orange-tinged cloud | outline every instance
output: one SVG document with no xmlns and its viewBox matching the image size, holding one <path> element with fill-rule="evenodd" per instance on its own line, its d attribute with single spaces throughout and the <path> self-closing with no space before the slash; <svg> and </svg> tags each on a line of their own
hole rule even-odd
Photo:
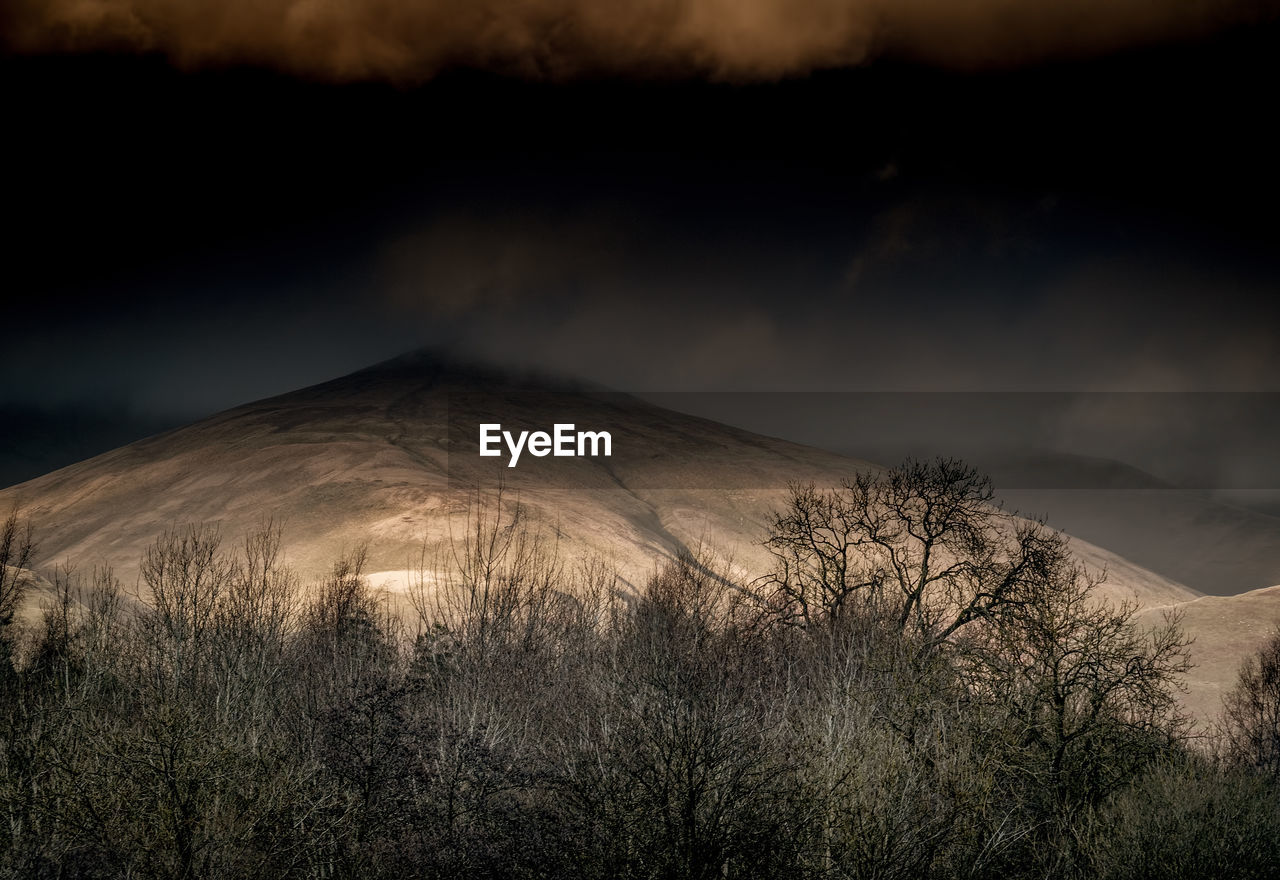
<svg viewBox="0 0 1280 880">
<path fill-rule="evenodd" d="M 2 18 L 4 42 L 12 52 L 113 51 L 161 52 L 183 66 L 249 63 L 327 79 L 422 81 L 447 68 L 464 67 L 549 79 L 601 74 L 649 77 L 698 76 L 726 80 L 764 80 L 859 64 L 882 51 L 955 66 L 1004 65 L 1192 34 L 1269 14 L 1269 0 L 892 0 L 10 0 Z"/>
</svg>

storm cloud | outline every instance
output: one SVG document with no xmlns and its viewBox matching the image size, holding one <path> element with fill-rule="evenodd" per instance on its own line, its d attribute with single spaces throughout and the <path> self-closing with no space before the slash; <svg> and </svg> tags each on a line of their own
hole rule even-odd
<svg viewBox="0 0 1280 880">
<path fill-rule="evenodd" d="M 1049 0 L 982 0 L 962 4 L 947 0 L 452 0 L 15 0 L 4 15 L 5 43 L 18 52 L 115 50 L 162 53 L 184 67 L 249 63 L 323 79 L 421 82 L 451 68 L 470 68 L 541 79 L 562 79 L 588 75 L 659 77 L 700 76 L 727 81 L 759 81 L 857 65 L 884 54 L 957 67 L 1007 66 L 1201 34 L 1234 24 L 1274 16 L 1275 3 L 1255 0 Z"/>
</svg>

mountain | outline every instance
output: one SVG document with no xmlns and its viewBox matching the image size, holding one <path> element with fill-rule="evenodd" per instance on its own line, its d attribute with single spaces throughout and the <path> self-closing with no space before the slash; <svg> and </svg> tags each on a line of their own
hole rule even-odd
<svg viewBox="0 0 1280 880">
<path fill-rule="evenodd" d="M 731 554 L 742 570 L 759 572 L 765 560 L 759 542 L 769 510 L 782 502 L 789 481 L 829 484 L 873 464 L 689 416 L 603 389 L 446 363 L 419 352 L 325 383 L 232 409 L 182 428 L 136 442 L 0 492 L 0 505 L 22 504 L 37 522 L 44 561 L 108 562 L 130 585 L 143 549 L 167 526 L 190 522 L 217 524 L 225 537 L 234 538 L 270 516 L 283 525 L 290 561 L 306 577 L 320 576 L 340 553 L 366 540 L 375 581 L 397 590 L 425 546 L 462 534 L 474 487 L 499 485 L 560 536 L 560 551 L 571 558 L 596 553 L 619 563 L 625 580 L 635 583 L 678 550 L 702 543 Z M 479 457 L 479 425 L 496 423 L 511 431 L 552 428 L 558 422 L 611 433 L 611 457 L 537 458 L 526 452 L 512 468 L 505 457 Z M 1083 541 L 1075 548 L 1091 564 L 1110 568 L 1112 594 L 1148 605 L 1186 601 L 1196 593 Z"/>
<path fill-rule="evenodd" d="M 788 480 L 831 481 L 869 464 L 686 416 L 599 389 L 448 364 L 417 353 L 326 383 L 236 408 L 184 427 L 141 440 L 1 491 L 0 506 L 19 504 L 34 517 L 45 563 L 73 560 L 85 565 L 107 562 L 130 585 L 143 549 L 168 525 L 192 522 L 215 524 L 232 540 L 269 516 L 282 524 L 290 561 L 306 578 L 322 574 L 340 553 L 367 539 L 370 566 L 391 588 L 427 545 L 462 532 L 473 486 L 505 484 L 505 492 L 562 535 L 561 552 L 572 557 L 594 552 L 618 560 L 628 581 L 643 578 L 660 559 L 701 541 L 748 551 L 759 537 L 768 506 L 780 501 Z M 478 425 L 550 430 L 556 422 L 611 432 L 614 455 L 608 458 L 540 459 L 525 453 L 516 468 L 478 456 Z"/>
</svg>

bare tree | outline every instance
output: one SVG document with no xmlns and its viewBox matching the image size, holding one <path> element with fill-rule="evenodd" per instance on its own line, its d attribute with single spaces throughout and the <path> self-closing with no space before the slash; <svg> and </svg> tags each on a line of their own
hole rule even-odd
<svg viewBox="0 0 1280 880">
<path fill-rule="evenodd" d="M 1258 651 L 1243 662 L 1235 688 L 1225 696 L 1223 717 L 1228 753 L 1234 759 L 1280 779 L 1280 626 Z"/>
<path fill-rule="evenodd" d="M 560 618 L 559 607 L 567 599 L 564 589 L 566 577 L 555 540 L 533 520 L 519 500 L 510 501 L 501 485 L 490 497 L 477 490 L 468 505 L 465 528 L 461 536 L 453 535 L 429 557 L 425 545 L 422 559 L 409 588 L 410 599 L 426 632 L 438 638 L 447 633 L 447 638 L 468 644 L 473 651 L 508 648 L 518 644 L 532 645 L 543 637 L 540 630 Z"/>
<path fill-rule="evenodd" d="M 797 836 L 784 806 L 789 779 L 773 747 L 775 735 L 784 726 L 785 704 L 768 690 L 757 666 L 758 653 L 730 625 L 732 582 L 706 559 L 685 555 L 671 561 L 650 579 L 628 613 L 619 616 L 604 637 L 593 666 L 584 668 L 559 735 L 563 737 L 550 760 L 559 767 L 555 786 L 584 834 L 594 837 L 602 876 L 702 878 L 768 876 L 775 865 L 787 860 Z"/>
<path fill-rule="evenodd" d="M 1020 521 L 995 506 L 990 481 L 970 467 L 950 458 L 926 463 L 912 460 L 886 473 L 862 473 L 831 491 L 818 491 L 813 485 L 793 486 L 787 508 L 774 514 L 765 545 L 775 557 L 775 571 L 761 583 L 760 597 L 767 614 L 776 620 L 809 627 L 870 609 L 895 621 L 899 631 L 918 641 L 924 653 L 945 642 L 970 623 L 1017 599 L 1024 584 L 1058 552 L 1059 536 L 1040 523 Z"/>
<path fill-rule="evenodd" d="M 281 554 L 282 532 L 280 524 L 268 519 L 262 526 L 247 532 L 241 546 L 241 554 L 233 569 L 222 604 L 221 625 L 244 638 L 278 643 L 287 635 L 295 621 L 298 610 L 299 581 L 295 573 L 285 565 Z"/>
<path fill-rule="evenodd" d="M 215 625 L 220 606 L 231 580 L 234 569 L 232 560 L 220 550 L 221 540 L 216 527 L 190 525 L 167 530 L 145 551 L 140 567 L 141 577 L 148 589 L 153 622 L 163 630 L 177 648 L 198 650 Z"/>
<path fill-rule="evenodd" d="M 21 520 L 18 510 L 14 508 L 0 527 L 0 632 L 11 625 L 31 579 L 28 567 L 37 549 L 33 529 L 29 521 Z"/>
<path fill-rule="evenodd" d="M 1146 631 L 1135 624 L 1133 604 L 1113 606 L 1095 595 L 1102 574 L 1091 574 L 1070 557 L 1064 541 L 1024 585 L 1017 599 L 968 633 L 957 660 L 973 695 L 1001 715 L 1004 741 L 993 741 L 992 747 L 1006 750 L 1010 764 L 1026 775 L 1033 789 L 1050 793 L 1060 808 L 1096 802 L 1127 781 L 1176 741 L 1183 726 L 1176 700 L 1182 677 L 1190 667 L 1187 639 L 1177 614 L 1167 615 L 1162 625 Z"/>
</svg>

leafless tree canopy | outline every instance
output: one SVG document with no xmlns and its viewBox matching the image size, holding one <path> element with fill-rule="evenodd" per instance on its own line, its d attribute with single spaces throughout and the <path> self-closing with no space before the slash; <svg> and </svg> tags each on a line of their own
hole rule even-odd
<svg viewBox="0 0 1280 880">
<path fill-rule="evenodd" d="M 1280 779 L 1280 628 L 1255 655 L 1246 659 L 1240 671 L 1236 687 L 1226 696 L 1224 717 L 1228 748 L 1235 759 L 1252 766 L 1276 779 Z"/>
<path fill-rule="evenodd" d="M 161 534 L 142 560 L 137 608 L 109 570 L 55 567 L 42 625 L 21 631 L 14 615 L 35 546 L 16 514 L 5 526 L 0 719 L 0 876 L 25 877 L 892 878 L 1275 877 L 1280 869 L 1280 786 L 1275 777 L 1277 640 L 1246 668 L 1226 713 L 1227 745 L 1216 758 L 1189 737 L 1174 708 L 1178 680 L 1188 667 L 1177 619 L 1148 632 L 1135 626 L 1131 608 L 1105 606 L 1057 533 L 998 512 L 989 482 L 959 462 L 936 461 L 855 478 L 832 491 L 799 485 L 763 537 L 778 564 L 761 579 L 743 581 L 709 551 L 681 552 L 633 590 L 602 560 L 562 560 L 553 533 L 506 495 L 475 495 L 465 531 L 423 552 L 407 615 L 395 615 L 364 579 L 365 550 L 340 554 L 327 578 L 305 587 L 283 562 L 281 529 L 271 522 L 238 541 L 197 525 Z"/>
<path fill-rule="evenodd" d="M 778 565 L 764 583 L 768 610 L 779 619 L 808 627 L 837 620 L 849 612 L 873 608 L 893 620 L 897 629 L 929 651 L 946 642 L 970 624 L 1023 601 L 1036 584 L 1051 576 L 1067 552 L 1061 535 L 1039 524 L 1019 522 L 994 506 L 991 482 L 960 461 L 943 459 L 928 463 L 911 460 L 885 474 L 860 474 L 833 490 L 819 490 L 812 485 L 793 486 L 788 507 L 774 515 L 767 544 Z"/>
</svg>

